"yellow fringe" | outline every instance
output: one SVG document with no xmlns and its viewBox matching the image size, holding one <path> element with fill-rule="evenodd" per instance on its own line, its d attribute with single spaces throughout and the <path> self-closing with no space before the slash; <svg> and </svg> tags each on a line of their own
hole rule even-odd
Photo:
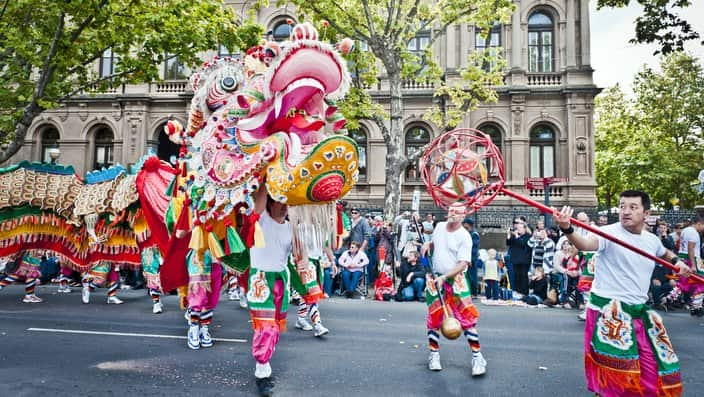
<svg viewBox="0 0 704 397">
<path fill-rule="evenodd" d="M 254 223 L 254 247 L 259 248 L 265 248 L 265 244 L 264 235 L 260 225 L 258 221 Z"/>
</svg>

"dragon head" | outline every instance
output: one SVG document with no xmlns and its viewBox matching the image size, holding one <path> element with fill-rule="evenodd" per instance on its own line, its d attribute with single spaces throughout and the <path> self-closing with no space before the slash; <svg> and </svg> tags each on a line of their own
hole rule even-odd
<svg viewBox="0 0 704 397">
<path fill-rule="evenodd" d="M 207 64 L 191 78 L 195 91 L 188 129 L 172 128 L 171 136 L 176 137 L 189 147 L 185 159 L 191 173 L 189 192 L 194 210 L 210 220 L 230 214 L 239 203 L 251 204 L 251 196 L 265 180 L 270 196 L 277 201 L 293 205 L 327 203 L 336 200 L 348 192 L 358 178 L 357 147 L 352 139 L 335 133 L 346 123 L 335 107 L 335 100 L 342 98 L 349 88 L 349 77 L 344 60 L 332 45 L 318 41 L 318 33 L 312 25 L 305 23 L 294 27 L 289 41 L 282 43 L 268 42 L 248 50 L 243 61 L 222 58 Z"/>
</svg>

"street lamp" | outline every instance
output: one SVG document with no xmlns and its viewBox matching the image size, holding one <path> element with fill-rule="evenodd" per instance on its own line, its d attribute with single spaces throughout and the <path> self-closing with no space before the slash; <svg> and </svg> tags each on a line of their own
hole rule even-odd
<svg viewBox="0 0 704 397">
<path fill-rule="evenodd" d="M 52 149 L 48 149 L 48 153 L 51 160 L 50 164 L 56 164 L 57 161 L 61 155 L 61 151 L 57 148 L 50 148 Z"/>
</svg>

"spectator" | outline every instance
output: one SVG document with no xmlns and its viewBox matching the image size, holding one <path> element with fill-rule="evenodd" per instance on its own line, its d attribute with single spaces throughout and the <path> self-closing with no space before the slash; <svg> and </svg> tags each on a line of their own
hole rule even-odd
<svg viewBox="0 0 704 397">
<path fill-rule="evenodd" d="M 677 249 L 673 237 L 669 233 L 669 231 L 667 223 L 663 221 L 658 222 L 657 234 L 665 248 L 670 250 L 674 252 Z"/>
<path fill-rule="evenodd" d="M 435 224 L 435 220 L 433 215 L 431 213 L 427 213 L 425 219 L 422 223 L 423 233 L 423 242 L 427 242 L 431 240 L 431 239 Z"/>
<path fill-rule="evenodd" d="M 597 224 L 599 227 L 608 225 L 608 216 L 606 215 L 599 215 L 598 219 Z"/>
<path fill-rule="evenodd" d="M 529 288 L 531 292 L 524 300 L 527 304 L 532 305 L 541 305 L 547 298 L 548 284 L 548 280 L 546 279 L 544 270 L 542 266 L 535 267 L 535 274 L 531 278 L 529 284 Z"/>
<path fill-rule="evenodd" d="M 323 286 L 325 294 L 329 297 L 333 295 L 334 287 L 334 278 L 338 275 L 339 271 L 338 267 L 334 264 L 334 256 L 331 260 L 331 252 L 329 247 L 325 247 L 325 253 L 327 254 L 323 256 L 320 262 L 323 269 Z"/>
<path fill-rule="evenodd" d="M 343 269 L 341 274 L 344 291 L 344 294 L 349 300 L 357 295 L 356 288 L 363 273 L 364 266 L 368 265 L 369 261 L 365 253 L 360 248 L 360 244 L 353 240 L 350 244 L 350 248 L 341 255 L 339 259 L 339 264 Z"/>
<path fill-rule="evenodd" d="M 479 282 L 477 272 L 478 268 L 480 268 L 482 264 L 479 255 L 480 236 L 474 229 L 474 222 L 471 217 L 467 217 L 463 220 L 462 225 L 469 233 L 472 239 L 472 248 L 471 263 L 467 271 L 468 285 L 470 286 L 472 297 L 476 298 L 479 292 Z"/>
<path fill-rule="evenodd" d="M 550 302 L 551 305 L 556 304 L 564 304 L 566 300 L 566 286 L 565 282 L 566 278 L 566 270 L 564 266 L 563 267 L 565 259 L 572 255 L 572 249 L 574 248 L 569 240 L 565 239 L 561 241 L 560 250 L 556 252 L 553 261 L 553 266 L 549 275 L 549 290 L 555 291 L 555 298 L 553 302 Z"/>
<path fill-rule="evenodd" d="M 386 270 L 379 272 L 379 277 L 375 281 L 374 285 L 375 295 L 375 300 L 379 300 L 388 301 L 392 299 L 395 294 L 393 286 L 393 280 L 388 274 Z"/>
<path fill-rule="evenodd" d="M 678 250 L 679 249 L 682 231 L 684 227 L 684 223 L 676 223 L 673 231 L 670 235 L 675 243 L 675 248 L 676 246 Z"/>
<path fill-rule="evenodd" d="M 43 284 L 47 284 L 53 279 L 57 277 L 59 272 L 59 264 L 56 258 L 52 252 L 46 251 L 42 256 L 40 260 L 40 272 L 41 270 L 40 282 Z"/>
<path fill-rule="evenodd" d="M 352 208 L 350 213 L 351 215 L 350 244 L 356 242 L 360 251 L 364 253 L 367 257 L 369 266 L 367 270 L 367 276 L 368 274 L 367 282 L 369 283 L 373 282 L 373 275 L 372 269 L 374 265 L 373 258 L 370 258 L 367 254 L 367 249 L 369 246 L 369 240 L 372 235 L 372 230 L 366 218 L 362 217 L 358 208 Z"/>
<path fill-rule="evenodd" d="M 377 252 L 379 263 L 378 269 L 383 270 L 388 266 L 392 266 L 395 262 L 394 236 L 392 232 L 392 224 L 383 222 L 381 217 L 378 217 L 381 223 L 377 224 L 373 229 L 375 244 L 377 247 Z"/>
<path fill-rule="evenodd" d="M 530 236 L 526 231 L 526 225 L 522 220 L 518 219 L 514 221 L 514 226 L 508 230 L 506 242 L 511 263 L 513 266 L 514 279 L 511 283 L 513 289 L 522 295 L 528 295 L 528 275 L 531 259 L 531 251 L 528 243 Z"/>
<path fill-rule="evenodd" d="M 529 239 L 527 243 L 530 248 L 532 248 L 532 267 L 535 268 L 544 266 L 549 269 L 552 268 L 552 263 L 555 251 L 555 245 L 553 241 L 547 237 L 547 233 L 545 229 L 540 229 L 536 228 L 531 239 Z"/>
<path fill-rule="evenodd" d="M 565 270 L 566 280 L 566 296 L 563 307 L 568 308 L 572 307 L 577 308 L 582 304 L 582 296 L 577 288 L 579 281 L 580 275 L 579 258 L 577 249 L 574 245 L 570 244 L 567 254 L 563 257 L 562 266 Z"/>
<path fill-rule="evenodd" d="M 402 301 L 408 301 L 417 300 L 423 302 L 425 301 L 424 293 L 426 278 L 426 270 L 419 262 L 420 254 L 414 251 L 408 254 L 406 262 L 401 265 L 398 274 L 400 281 L 398 289 L 397 300 Z"/>
<path fill-rule="evenodd" d="M 397 250 L 399 254 L 402 252 L 408 238 L 408 228 L 410 224 L 410 211 L 406 211 L 394 219 L 394 225 L 397 231 L 396 235 L 398 239 L 397 242 Z"/>
<path fill-rule="evenodd" d="M 418 229 L 419 223 L 416 221 L 409 224 L 407 233 L 406 234 L 406 241 L 401 252 L 402 258 L 407 259 L 409 254 L 412 252 L 418 252 L 423 243 L 421 239 L 421 234 Z"/>
<path fill-rule="evenodd" d="M 500 263 L 497 257 L 497 253 L 495 249 L 492 248 L 488 250 L 488 258 L 484 264 L 484 273 L 485 293 L 486 299 L 498 303 L 499 297 Z"/>
</svg>

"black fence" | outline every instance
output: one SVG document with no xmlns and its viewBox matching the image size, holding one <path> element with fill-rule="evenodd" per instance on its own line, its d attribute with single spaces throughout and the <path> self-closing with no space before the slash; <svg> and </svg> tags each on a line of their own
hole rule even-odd
<svg viewBox="0 0 704 397">
<path fill-rule="evenodd" d="M 544 219 L 544 215 L 536 209 L 528 207 L 486 207 L 471 215 L 474 221 L 475 227 L 478 231 L 490 231 L 497 230 L 504 231 L 511 226 L 513 219 L 521 216 L 525 217 L 529 225 L 535 225 L 540 219 Z M 671 225 L 692 220 L 698 213 L 694 210 L 665 210 L 661 211 L 651 211 L 652 219 L 663 220 Z M 613 213 L 607 214 L 602 210 L 601 212 L 596 208 L 575 208 L 575 214 L 582 211 L 588 215 L 595 222 L 601 213 L 607 215 L 610 224 L 618 221 L 618 213 Z M 423 219 L 428 213 L 434 214 L 437 220 L 444 220 L 446 216 L 446 212 L 434 207 L 432 208 L 421 208 L 419 212 Z M 369 208 L 357 207 L 363 215 L 368 214 L 374 216 L 383 214 L 383 208 Z M 401 211 L 410 211 L 410 209 L 405 208 Z"/>
</svg>

